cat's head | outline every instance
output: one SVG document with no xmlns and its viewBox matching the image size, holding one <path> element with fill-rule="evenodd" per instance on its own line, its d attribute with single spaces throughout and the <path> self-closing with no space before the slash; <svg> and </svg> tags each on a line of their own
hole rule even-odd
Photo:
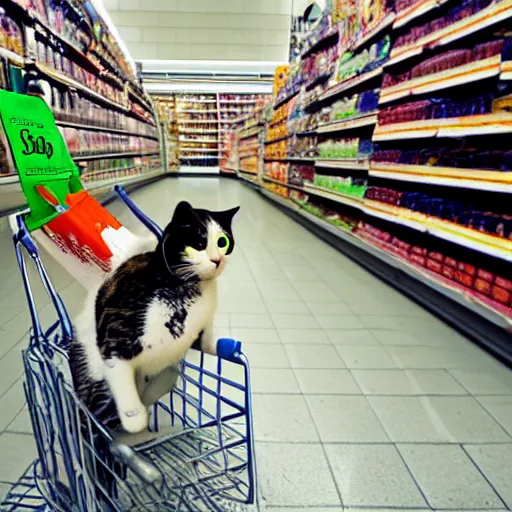
<svg viewBox="0 0 512 512">
<path fill-rule="evenodd" d="M 172 219 L 166 228 L 161 242 L 157 248 L 161 253 L 168 271 L 183 279 L 190 279 L 208 280 L 218 277 L 225 267 L 227 256 L 232 253 L 235 244 L 231 226 L 233 217 L 238 212 L 239 206 L 225 211 L 211 211 L 193 208 L 188 202 L 182 201 L 177 205 Z"/>
</svg>

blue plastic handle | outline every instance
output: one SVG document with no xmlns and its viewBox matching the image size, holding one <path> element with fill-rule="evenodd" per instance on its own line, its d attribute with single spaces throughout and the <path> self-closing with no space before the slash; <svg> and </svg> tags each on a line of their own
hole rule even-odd
<svg viewBox="0 0 512 512">
<path fill-rule="evenodd" d="M 241 342 L 231 338 L 220 338 L 217 342 L 217 354 L 219 358 L 233 362 L 239 362 L 242 351 L 242 344 Z"/>
<path fill-rule="evenodd" d="M 144 214 L 136 205 L 130 198 L 128 194 L 124 188 L 119 185 L 115 185 L 114 188 L 115 191 L 121 199 L 138 219 L 143 224 L 156 236 L 159 241 L 163 238 L 163 232 L 161 228 L 153 221 Z"/>
</svg>

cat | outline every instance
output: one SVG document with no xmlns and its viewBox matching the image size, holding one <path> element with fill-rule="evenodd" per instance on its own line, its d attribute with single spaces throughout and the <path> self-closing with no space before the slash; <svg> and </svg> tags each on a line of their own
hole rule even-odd
<svg viewBox="0 0 512 512">
<path fill-rule="evenodd" d="M 142 397 L 153 396 L 153 401 L 161 396 L 154 396 L 159 391 L 149 389 L 156 377 L 170 367 L 175 367 L 196 342 L 204 352 L 216 354 L 216 343 L 212 331 L 214 314 L 217 306 L 216 278 L 221 274 L 235 245 L 231 226 L 234 215 L 239 211 L 239 207 L 217 212 L 193 208 L 188 202 L 182 201 L 178 205 L 155 250 L 131 257 L 117 268 L 97 290 L 93 290 L 81 314 L 75 322 L 74 337 L 69 350 L 70 366 L 76 393 L 83 403 L 105 427 L 114 431 L 141 432 L 148 428 L 148 401 Z"/>
</svg>

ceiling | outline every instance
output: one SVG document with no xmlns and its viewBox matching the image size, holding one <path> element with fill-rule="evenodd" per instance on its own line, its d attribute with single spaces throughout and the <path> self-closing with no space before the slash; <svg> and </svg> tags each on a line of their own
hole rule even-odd
<svg viewBox="0 0 512 512">
<path fill-rule="evenodd" d="M 287 62 L 288 58 L 288 50 L 292 12 L 301 13 L 311 0 L 102 0 L 127 47 L 135 60 L 198 60 Z"/>
</svg>

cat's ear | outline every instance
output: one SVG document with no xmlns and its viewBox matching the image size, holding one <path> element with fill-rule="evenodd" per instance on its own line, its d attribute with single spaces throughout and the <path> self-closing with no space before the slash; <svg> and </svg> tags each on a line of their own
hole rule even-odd
<svg viewBox="0 0 512 512">
<path fill-rule="evenodd" d="M 231 226 L 232 221 L 237 212 L 240 210 L 240 205 L 231 209 L 223 211 L 217 212 L 213 212 L 213 216 L 222 227 L 227 227 Z"/>
<path fill-rule="evenodd" d="M 171 223 L 176 224 L 189 224 L 191 218 L 194 214 L 194 210 L 190 203 L 186 201 L 182 201 L 176 206 Z"/>
</svg>

